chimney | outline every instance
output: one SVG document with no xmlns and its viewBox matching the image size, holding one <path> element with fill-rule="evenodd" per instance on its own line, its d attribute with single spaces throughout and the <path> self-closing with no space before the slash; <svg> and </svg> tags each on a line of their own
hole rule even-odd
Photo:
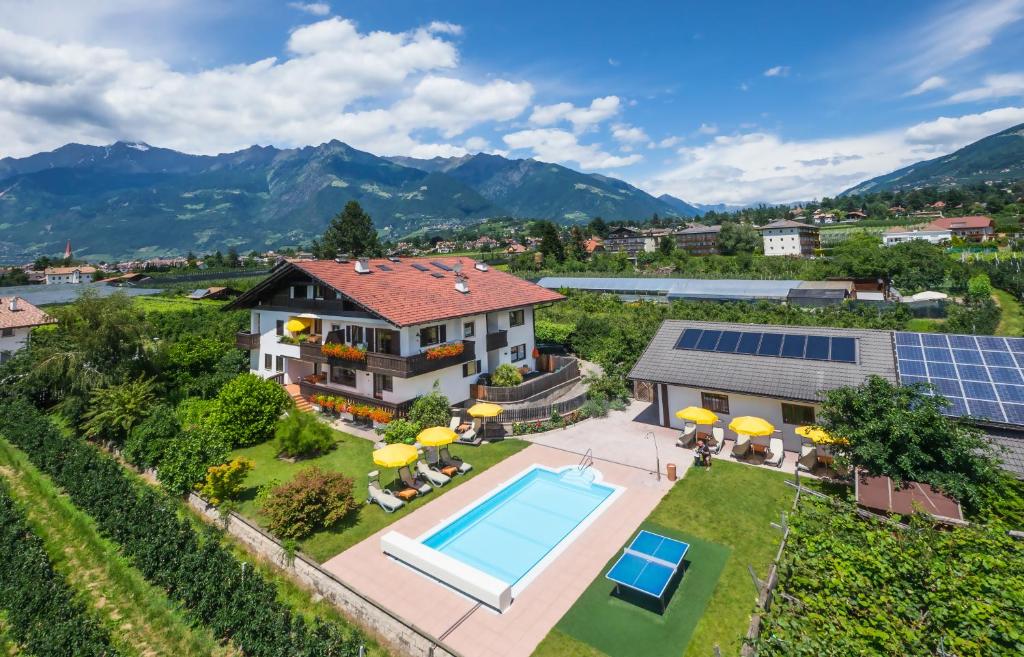
<svg viewBox="0 0 1024 657">
<path fill-rule="evenodd" d="M 465 294 L 469 294 L 469 287 L 467 279 L 461 274 L 456 274 L 455 285 L 455 289 L 459 292 Z"/>
<path fill-rule="evenodd" d="M 9 310 L 12 312 L 18 312 L 20 309 L 18 305 L 19 300 L 16 296 L 10 299 L 9 306 Z"/>
<path fill-rule="evenodd" d="M 476 270 L 483 272 L 487 272 L 489 268 L 487 264 L 483 262 L 476 262 L 474 266 Z"/>
<path fill-rule="evenodd" d="M 355 263 L 355 269 L 356 273 L 363 274 L 370 273 L 369 262 L 369 258 L 359 258 Z"/>
</svg>

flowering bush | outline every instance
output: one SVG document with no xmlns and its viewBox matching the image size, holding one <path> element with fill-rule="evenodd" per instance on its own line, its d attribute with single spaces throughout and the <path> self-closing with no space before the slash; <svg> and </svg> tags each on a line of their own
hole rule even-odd
<svg viewBox="0 0 1024 657">
<path fill-rule="evenodd" d="M 322 355 L 332 358 L 336 358 L 353 361 L 365 360 L 366 356 L 366 350 L 358 347 L 341 343 L 326 343 L 321 346 Z"/>
<path fill-rule="evenodd" d="M 312 402 L 320 406 L 325 412 L 344 413 L 350 413 L 356 420 L 373 421 L 382 424 L 390 422 L 393 418 L 392 412 L 383 408 L 362 404 L 355 403 L 343 397 L 319 394 L 311 396 Z"/>
<path fill-rule="evenodd" d="M 464 352 L 465 347 L 462 342 L 456 342 L 441 345 L 431 348 L 426 351 L 426 356 L 428 360 L 437 360 L 445 358 L 459 356 Z"/>
<path fill-rule="evenodd" d="M 245 457 L 237 457 L 229 462 L 218 465 L 210 466 L 207 470 L 205 482 L 196 485 L 198 492 L 211 504 L 218 505 L 224 501 L 235 497 L 241 492 L 246 476 L 255 466 L 255 462 Z"/>
<path fill-rule="evenodd" d="M 299 472 L 292 481 L 276 487 L 265 498 L 261 510 L 268 517 L 270 530 L 284 538 L 300 539 L 314 532 L 331 526 L 359 507 L 353 495 L 354 484 L 352 479 L 338 472 L 328 472 L 315 467 L 310 467 Z"/>
</svg>

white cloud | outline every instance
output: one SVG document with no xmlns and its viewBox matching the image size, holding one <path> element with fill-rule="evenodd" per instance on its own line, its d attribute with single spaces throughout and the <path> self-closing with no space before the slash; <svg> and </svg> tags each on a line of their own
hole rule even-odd
<svg viewBox="0 0 1024 657">
<path fill-rule="evenodd" d="M 662 139 L 657 143 L 657 147 L 662 148 L 670 148 L 676 145 L 682 141 L 682 138 L 677 136 L 671 136 Z"/>
<path fill-rule="evenodd" d="M 462 26 L 457 24 L 441 21 L 432 21 L 428 27 L 428 31 L 438 34 L 447 34 L 455 36 L 461 35 L 464 32 Z"/>
<path fill-rule="evenodd" d="M 636 145 L 635 144 L 651 141 L 650 139 L 642 128 L 623 123 L 613 124 L 611 129 L 612 135 L 615 140 L 622 144 Z"/>
<path fill-rule="evenodd" d="M 286 146 L 313 144 L 336 138 L 375 153 L 423 155 L 424 151 L 440 153 L 463 147 L 437 143 L 431 132 L 448 141 L 479 125 L 512 120 L 530 106 L 534 89 L 529 83 L 495 79 L 475 83 L 458 76 L 458 51 L 452 43 L 429 29 L 361 33 L 352 21 L 334 17 L 295 29 L 286 41 L 287 57 L 184 72 L 157 58 L 138 58 L 127 50 L 44 40 L 0 28 L 0 139 L 5 155 L 26 155 L 70 142 L 109 143 L 118 139 L 138 140 L 196 153 L 213 153 L 239 149 L 258 142 Z"/>
<path fill-rule="evenodd" d="M 712 135 L 717 134 L 718 128 L 716 124 L 710 123 L 701 123 L 700 127 L 697 129 L 696 133 L 703 135 Z"/>
<path fill-rule="evenodd" d="M 984 113 L 939 119 L 914 125 L 904 129 L 829 139 L 807 140 L 788 140 L 767 131 L 717 137 L 707 144 L 679 149 L 679 159 L 675 165 L 643 182 L 643 187 L 656 194 L 667 193 L 699 203 L 780 203 L 817 198 L 835 194 L 864 180 L 908 165 L 914 162 L 943 155 L 987 135 L 1024 121 L 1024 107 L 1009 107 Z"/>
<path fill-rule="evenodd" d="M 745 92 L 749 90 L 749 86 L 746 82 L 742 82 L 739 86 L 739 90 Z"/>
<path fill-rule="evenodd" d="M 331 8 L 329 4 L 321 2 L 311 2 L 307 3 L 301 2 L 291 2 L 287 5 L 291 8 L 316 16 L 325 16 L 330 14 Z"/>
<path fill-rule="evenodd" d="M 913 96 L 918 95 L 944 87 L 948 84 L 948 81 L 944 78 L 940 76 L 930 76 L 914 88 L 904 94 L 906 96 Z"/>
<path fill-rule="evenodd" d="M 1024 0 L 994 0 L 986 2 L 965 2 L 955 9 L 937 14 L 934 20 L 924 22 L 919 28 L 910 32 L 903 40 L 909 51 L 908 57 L 902 58 L 902 68 L 916 72 L 939 71 L 988 47 L 999 33 L 1008 26 L 1024 18 Z"/>
<path fill-rule="evenodd" d="M 620 61 L 613 58 L 608 58 L 608 63 L 610 66 L 617 67 L 621 65 Z"/>
<path fill-rule="evenodd" d="M 788 76 L 790 71 L 790 67 L 788 66 L 777 65 L 770 68 L 764 71 L 763 75 L 766 77 L 783 77 Z"/>
<path fill-rule="evenodd" d="M 1024 96 L 1024 73 L 1009 73 L 1005 74 L 996 74 L 985 76 L 983 85 L 954 94 L 946 101 L 950 103 L 968 102 L 1006 97 Z"/>
<path fill-rule="evenodd" d="M 539 105 L 535 107 L 529 119 L 532 124 L 543 126 L 549 126 L 564 121 L 571 123 L 575 132 L 581 132 L 593 127 L 619 114 L 621 102 L 619 97 L 614 95 L 594 99 L 588 107 L 579 107 L 567 102 L 563 102 L 551 105 Z"/>
<path fill-rule="evenodd" d="M 517 131 L 504 135 L 503 140 L 512 150 L 528 150 L 539 160 L 558 163 L 574 163 L 585 169 L 606 169 L 632 165 L 644 159 L 639 155 L 617 156 L 604 151 L 596 144 L 583 145 L 578 142 L 577 135 L 564 130 L 548 128 Z"/>
</svg>

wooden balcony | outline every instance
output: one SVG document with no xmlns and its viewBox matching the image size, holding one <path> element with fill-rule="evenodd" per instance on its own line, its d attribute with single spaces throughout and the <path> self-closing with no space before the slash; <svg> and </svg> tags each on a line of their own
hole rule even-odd
<svg viewBox="0 0 1024 657">
<path fill-rule="evenodd" d="M 300 360 L 316 363 L 324 363 L 328 362 L 328 358 L 322 353 L 321 348 L 322 345 L 318 342 L 314 343 L 310 343 L 306 342 L 299 345 Z"/>
<path fill-rule="evenodd" d="M 239 331 L 236 335 L 236 347 L 241 349 L 250 350 L 255 350 L 259 349 L 260 343 L 260 334 L 247 331 Z"/>
<path fill-rule="evenodd" d="M 345 390 L 341 390 L 325 385 L 304 380 L 299 382 L 300 394 L 309 400 L 313 395 L 320 394 L 344 398 L 351 402 L 387 410 L 397 418 L 405 418 L 415 398 L 398 403 L 385 401 L 353 393 Z"/>
<path fill-rule="evenodd" d="M 394 376 L 401 378 L 409 378 L 475 360 L 475 343 L 470 340 L 463 340 L 464 349 L 461 355 L 436 359 L 429 359 L 425 353 L 408 356 L 403 356 L 379 353 L 368 353 L 365 362 L 366 368 L 372 372 Z"/>
<path fill-rule="evenodd" d="M 486 347 L 487 351 L 492 351 L 498 349 L 508 347 L 507 330 L 500 330 L 486 334 Z"/>
</svg>

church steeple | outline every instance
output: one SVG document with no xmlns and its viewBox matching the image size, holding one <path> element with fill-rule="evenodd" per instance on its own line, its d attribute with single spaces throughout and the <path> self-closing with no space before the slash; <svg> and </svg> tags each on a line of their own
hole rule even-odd
<svg viewBox="0 0 1024 657">
<path fill-rule="evenodd" d="M 68 260 L 72 259 L 72 253 L 71 240 L 68 238 L 64 254 L 64 260 Z"/>
</svg>

